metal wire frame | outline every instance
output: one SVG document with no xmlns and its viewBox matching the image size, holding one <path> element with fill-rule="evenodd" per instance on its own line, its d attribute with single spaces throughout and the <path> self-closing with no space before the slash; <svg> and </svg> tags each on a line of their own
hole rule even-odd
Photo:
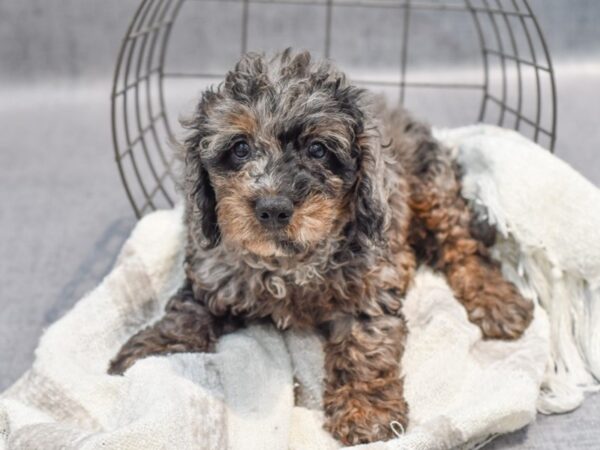
<svg viewBox="0 0 600 450">
<path fill-rule="evenodd" d="M 185 78 L 215 80 L 223 78 L 223 73 L 189 72 L 164 67 L 170 36 L 184 2 L 207 3 L 236 3 L 241 5 L 241 31 L 240 54 L 248 51 L 250 9 L 253 4 L 280 4 L 322 7 L 325 11 L 323 56 L 332 57 L 333 16 L 339 8 L 400 9 L 403 15 L 403 28 L 399 36 L 401 40 L 400 69 L 397 80 L 379 79 L 353 79 L 359 84 L 399 88 L 399 103 L 404 103 L 407 90 L 424 88 L 469 90 L 482 93 L 478 114 L 474 112 L 473 121 L 488 122 L 520 130 L 526 125 L 532 129 L 531 137 L 537 142 L 544 137 L 550 150 L 554 149 L 556 128 L 556 90 L 551 59 L 539 25 L 527 0 L 142 0 L 129 25 L 118 56 L 113 82 L 111 116 L 114 151 L 120 175 L 133 210 L 138 217 L 160 207 L 171 206 L 175 204 L 173 165 L 174 159 L 167 143 L 174 136 L 166 106 L 164 81 Z M 483 79 L 480 83 L 459 83 L 437 80 L 424 82 L 408 79 L 407 72 L 411 33 L 411 16 L 418 10 L 445 13 L 462 13 L 474 26 L 480 47 Z M 524 68 L 534 70 L 534 104 L 525 105 Z M 516 65 L 516 86 L 507 75 L 509 62 Z M 499 61 L 500 83 L 493 76 L 494 60 Z M 549 84 L 550 93 L 544 97 L 542 90 L 543 79 Z M 532 115 L 525 111 L 526 105 L 533 109 Z M 517 38 L 518 29 L 524 38 Z M 542 115 L 543 108 L 547 116 L 546 121 Z M 511 103 L 509 94 L 516 98 Z"/>
</svg>

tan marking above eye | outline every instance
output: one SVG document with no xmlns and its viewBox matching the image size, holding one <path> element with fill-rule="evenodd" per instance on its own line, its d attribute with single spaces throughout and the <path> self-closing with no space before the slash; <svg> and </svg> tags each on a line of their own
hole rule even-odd
<svg viewBox="0 0 600 450">
<path fill-rule="evenodd" d="M 231 128 L 238 130 L 242 134 L 252 136 L 256 134 L 258 129 L 258 125 L 257 120 L 254 114 L 249 110 L 245 108 L 242 108 L 228 115 L 227 120 Z"/>
</svg>

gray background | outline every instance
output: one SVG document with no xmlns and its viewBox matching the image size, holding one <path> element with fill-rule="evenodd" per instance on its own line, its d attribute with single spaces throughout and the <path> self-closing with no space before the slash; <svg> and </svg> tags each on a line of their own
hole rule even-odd
<svg viewBox="0 0 600 450">
<path fill-rule="evenodd" d="M 119 180 L 113 157 L 110 130 L 110 98 L 111 78 L 119 45 L 138 0 L 83 1 L 79 0 L 0 0 L 0 275 L 0 390 L 11 384 L 30 364 L 37 341 L 44 328 L 63 314 L 109 270 L 116 253 L 135 222 Z M 556 154 L 571 164 L 596 185 L 600 185 L 600 31 L 600 2 L 595 0 L 531 0 L 531 4 L 544 31 L 554 62 L 558 94 L 558 135 Z M 539 423 L 491 445 L 495 448 L 599 448 L 600 430 L 600 400 L 594 397 L 573 414 L 539 419 Z M 179 51 L 169 54 L 171 64 L 211 64 L 210 69 L 220 70 L 229 66 L 236 53 L 216 52 L 217 48 L 229 48 L 239 37 L 239 28 L 227 16 L 232 5 L 213 5 L 210 11 L 219 21 L 191 13 L 182 15 L 181 27 L 204 29 L 200 42 L 184 34 L 177 40 Z M 333 43 L 343 69 L 387 71 L 390 60 L 385 52 L 395 52 L 386 39 L 375 47 L 363 38 L 373 32 L 362 16 L 348 17 L 341 23 L 339 41 Z M 262 39 L 258 32 L 269 27 L 285 37 L 276 44 L 283 46 L 298 42 L 309 48 L 318 41 L 319 26 L 313 12 L 299 8 L 289 15 L 263 6 L 254 10 L 254 37 L 250 41 L 251 48 L 273 48 L 274 41 Z M 459 64 L 477 66 L 478 58 L 469 31 L 447 21 L 431 22 L 432 29 L 455 29 L 457 38 L 431 66 L 427 56 L 430 49 L 442 44 L 425 32 L 414 40 L 413 66 L 422 74 L 447 69 L 450 74 Z M 468 116 L 457 116 L 423 97 L 412 100 L 419 113 L 434 123 L 456 125 L 469 122 Z M 397 28 L 386 17 L 369 17 L 385 33 L 396 34 Z M 474 104 L 462 99 L 458 109 L 471 111 Z M 199 89 L 195 86 L 184 93 L 188 102 Z M 308 30 L 308 41 L 296 39 Z M 355 54 L 368 56 L 360 62 L 353 58 Z"/>
</svg>

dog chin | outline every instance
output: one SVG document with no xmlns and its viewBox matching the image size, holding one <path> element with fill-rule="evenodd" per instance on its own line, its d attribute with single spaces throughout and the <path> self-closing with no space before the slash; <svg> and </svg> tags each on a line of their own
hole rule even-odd
<svg viewBox="0 0 600 450">
<path fill-rule="evenodd" d="M 251 253 L 261 257 L 289 257 L 297 255 L 305 249 L 302 246 L 287 239 L 274 237 L 274 238 L 263 240 L 256 240 L 244 242 L 242 245 L 243 248 Z"/>
</svg>

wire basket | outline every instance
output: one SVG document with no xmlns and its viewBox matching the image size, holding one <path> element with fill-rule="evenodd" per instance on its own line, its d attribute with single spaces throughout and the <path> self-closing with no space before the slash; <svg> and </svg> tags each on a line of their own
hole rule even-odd
<svg viewBox="0 0 600 450">
<path fill-rule="evenodd" d="M 552 151 L 555 143 L 556 117 L 556 93 L 551 60 L 537 20 L 527 0 L 151 0 L 142 0 L 129 25 L 118 56 L 112 91 L 112 128 L 115 156 L 125 189 L 137 217 L 159 208 L 173 206 L 176 199 L 173 154 L 168 143 L 178 129 L 177 115 L 193 106 L 203 88 L 220 81 L 242 52 L 253 50 L 270 51 L 287 47 L 306 48 L 317 56 L 332 58 L 355 82 L 381 92 L 437 126 L 453 126 L 484 122 L 515 129 Z"/>
</svg>

